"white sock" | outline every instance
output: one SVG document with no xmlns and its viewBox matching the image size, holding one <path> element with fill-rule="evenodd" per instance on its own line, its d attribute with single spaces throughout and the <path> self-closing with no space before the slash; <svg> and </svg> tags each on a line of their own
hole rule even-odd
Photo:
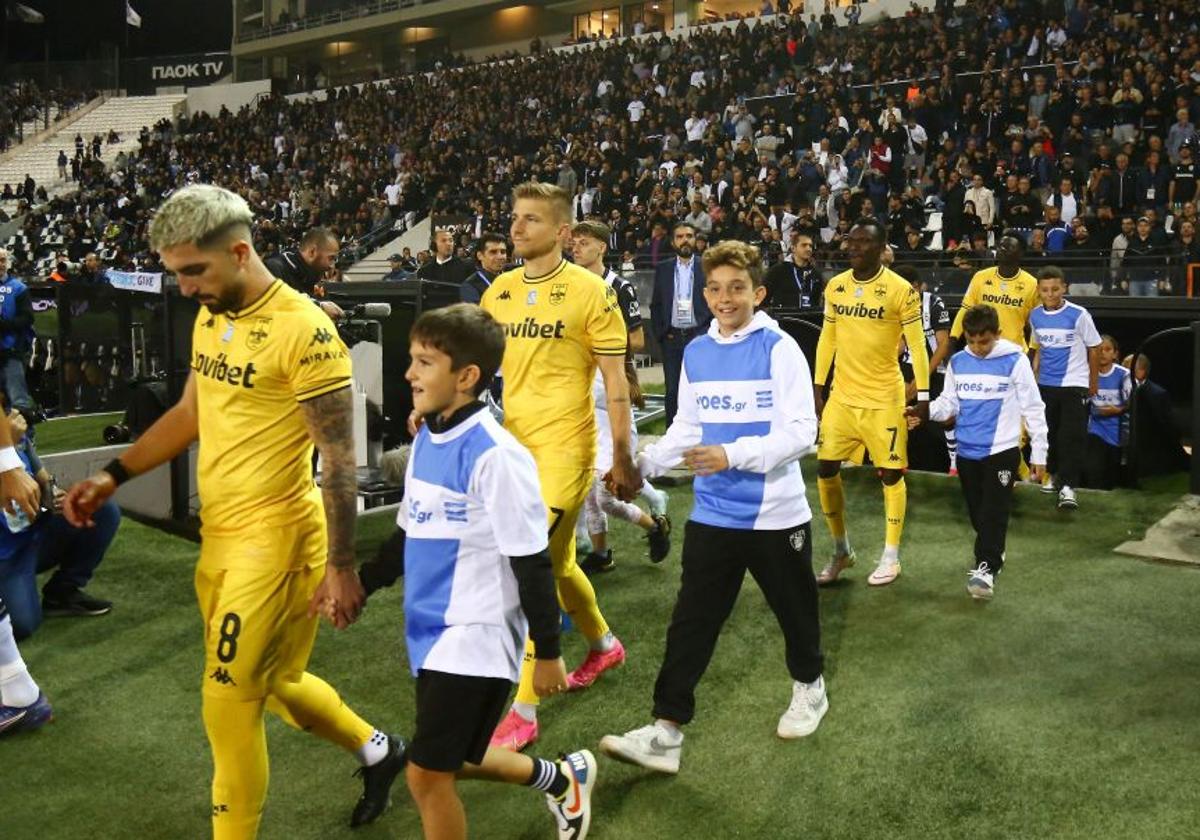
<svg viewBox="0 0 1200 840">
<path fill-rule="evenodd" d="M 851 551 L 850 543 L 847 536 L 840 537 L 834 538 L 835 550 L 840 555 L 848 555 Z"/>
<path fill-rule="evenodd" d="M 612 649 L 615 639 L 611 630 L 598 639 L 589 641 L 590 649 L 598 652 L 605 653 Z"/>
<path fill-rule="evenodd" d="M 667 740 L 672 743 L 683 740 L 683 733 L 681 729 L 673 723 L 660 719 L 656 719 L 655 724 L 659 730 L 663 732 Z"/>
<path fill-rule="evenodd" d="M 376 728 L 366 743 L 355 751 L 356 757 L 363 766 L 372 766 L 383 760 L 388 755 L 388 736 Z"/>
<path fill-rule="evenodd" d="M 806 689 L 821 692 L 819 691 L 824 691 L 823 675 L 818 677 L 815 681 L 808 683 L 801 683 L 797 682 L 797 685 L 803 685 Z"/>
<path fill-rule="evenodd" d="M 16 645 L 10 617 L 6 614 L 0 621 L 0 705 L 19 708 L 30 706 L 37 701 L 40 691 L 36 683 L 30 675 Z"/>
<path fill-rule="evenodd" d="M 899 562 L 899 547 L 892 545 L 886 545 L 883 552 L 883 558 L 895 563 Z"/>
<path fill-rule="evenodd" d="M 520 702 L 514 702 L 512 708 L 516 713 L 526 721 L 533 722 L 537 720 L 537 707 L 535 704 Z"/>
</svg>

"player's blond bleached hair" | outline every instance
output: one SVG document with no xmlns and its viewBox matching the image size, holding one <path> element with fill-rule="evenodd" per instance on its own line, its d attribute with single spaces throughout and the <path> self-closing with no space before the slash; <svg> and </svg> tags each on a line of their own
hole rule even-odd
<svg viewBox="0 0 1200 840">
<path fill-rule="evenodd" d="M 571 217 L 571 198 L 566 191 L 553 184 L 532 181 L 520 184 L 515 187 L 512 194 L 512 199 L 514 203 L 519 199 L 534 200 L 544 202 L 550 206 L 560 222 L 569 222 Z"/>
<path fill-rule="evenodd" d="M 713 270 L 719 267 L 726 266 L 745 271 L 749 274 L 753 288 L 762 285 L 763 275 L 762 261 L 759 249 L 746 243 L 734 240 L 724 240 L 705 250 L 702 256 L 702 264 L 706 276 L 710 275 Z"/>
<path fill-rule="evenodd" d="M 149 230 L 151 248 L 157 251 L 189 243 L 199 248 L 207 248 L 220 241 L 236 227 L 250 228 L 253 221 L 253 214 L 244 198 L 230 191 L 210 184 L 194 184 L 178 190 L 165 201 L 154 215 Z"/>
</svg>

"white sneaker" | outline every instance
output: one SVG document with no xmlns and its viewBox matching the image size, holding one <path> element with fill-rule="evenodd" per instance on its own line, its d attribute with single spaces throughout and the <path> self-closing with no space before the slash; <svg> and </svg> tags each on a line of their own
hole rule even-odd
<svg viewBox="0 0 1200 840">
<path fill-rule="evenodd" d="M 829 707 L 828 699 L 823 678 L 819 677 L 815 682 L 808 684 L 794 682 L 791 704 L 779 720 L 776 734 L 783 739 L 796 739 L 812 734 L 816 729 Z"/>
<path fill-rule="evenodd" d="M 1043 493 L 1050 494 L 1055 492 L 1055 485 L 1053 476 L 1047 473 L 1043 478 L 1041 486 L 1041 490 Z"/>
<path fill-rule="evenodd" d="M 848 552 L 843 554 L 835 552 L 834 556 L 818 574 L 816 578 L 818 585 L 826 585 L 837 580 L 841 573 L 855 564 L 856 555 L 852 548 Z"/>
<path fill-rule="evenodd" d="M 899 561 L 884 555 L 880 559 L 875 569 L 868 577 L 868 584 L 875 586 L 881 586 L 889 584 L 895 580 L 901 574 L 901 566 Z"/>
<path fill-rule="evenodd" d="M 980 562 L 975 569 L 971 570 L 967 586 L 967 590 L 971 597 L 977 600 L 991 600 L 994 594 L 994 576 L 986 562 Z"/>
<path fill-rule="evenodd" d="M 558 764 L 571 782 L 562 800 L 546 794 L 547 805 L 557 822 L 559 840 L 584 840 L 589 830 L 591 816 L 590 797 L 596 780 L 597 768 L 596 760 L 590 751 L 583 750 L 564 756 Z"/>
<path fill-rule="evenodd" d="M 642 494 L 647 500 L 652 517 L 666 515 L 667 511 L 669 498 L 666 492 L 654 487 L 648 483 L 644 483 L 642 490 Z"/>
<path fill-rule="evenodd" d="M 1059 490 L 1057 506 L 1058 510 L 1075 510 L 1079 507 L 1074 490 L 1070 487 L 1065 485 Z"/>
<path fill-rule="evenodd" d="M 617 760 L 667 774 L 678 774 L 683 738 L 681 733 L 677 742 L 673 742 L 664 729 L 655 724 L 651 724 L 620 735 L 607 735 L 602 738 L 599 745 L 600 750 L 606 755 Z"/>
</svg>

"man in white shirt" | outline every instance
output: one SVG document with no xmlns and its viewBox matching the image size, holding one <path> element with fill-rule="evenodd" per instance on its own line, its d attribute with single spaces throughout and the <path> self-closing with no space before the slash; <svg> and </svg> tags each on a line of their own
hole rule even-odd
<svg viewBox="0 0 1200 840">
<path fill-rule="evenodd" d="M 981 174 L 975 173 L 972 179 L 972 186 L 966 190 L 965 200 L 973 203 L 978 217 L 985 229 L 991 227 L 995 219 L 995 199 L 993 191 L 986 187 Z"/>
<path fill-rule="evenodd" d="M 1073 185 L 1070 178 L 1063 178 L 1060 183 L 1060 188 L 1058 193 L 1050 196 L 1046 202 L 1046 206 L 1058 206 L 1061 210 L 1061 218 L 1063 223 L 1069 226 L 1071 222 L 1079 213 L 1081 208 L 1073 191 Z"/>
<path fill-rule="evenodd" d="M 640 97 L 635 96 L 629 103 L 627 107 L 629 114 L 629 119 L 632 124 L 637 124 L 641 120 L 646 108 Z"/>
</svg>

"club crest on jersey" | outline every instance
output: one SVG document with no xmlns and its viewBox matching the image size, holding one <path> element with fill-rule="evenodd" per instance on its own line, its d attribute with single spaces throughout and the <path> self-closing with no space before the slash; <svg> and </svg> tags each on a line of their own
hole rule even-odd
<svg viewBox="0 0 1200 840">
<path fill-rule="evenodd" d="M 998 480 L 1003 487 L 1007 487 L 1011 484 L 1012 472 L 1009 470 L 1000 470 L 997 474 Z"/>
<path fill-rule="evenodd" d="M 566 283 L 557 283 L 552 285 L 551 291 L 549 297 L 549 303 L 556 306 L 561 304 L 565 299 L 568 287 Z"/>
<path fill-rule="evenodd" d="M 255 319 L 251 330 L 248 334 L 246 340 L 246 345 L 249 350 L 255 351 L 262 347 L 269 335 L 272 322 L 271 317 L 260 317 Z"/>
<path fill-rule="evenodd" d="M 530 290 L 527 294 L 526 301 L 526 305 L 531 306 L 536 304 L 537 296 L 537 290 Z"/>
<path fill-rule="evenodd" d="M 874 294 L 877 299 L 881 300 L 885 298 L 887 294 L 887 290 L 885 286 L 877 284 L 874 288 Z"/>
<path fill-rule="evenodd" d="M 806 540 L 804 529 L 799 529 L 789 535 L 789 542 L 794 551 L 799 552 L 803 550 Z"/>
</svg>

